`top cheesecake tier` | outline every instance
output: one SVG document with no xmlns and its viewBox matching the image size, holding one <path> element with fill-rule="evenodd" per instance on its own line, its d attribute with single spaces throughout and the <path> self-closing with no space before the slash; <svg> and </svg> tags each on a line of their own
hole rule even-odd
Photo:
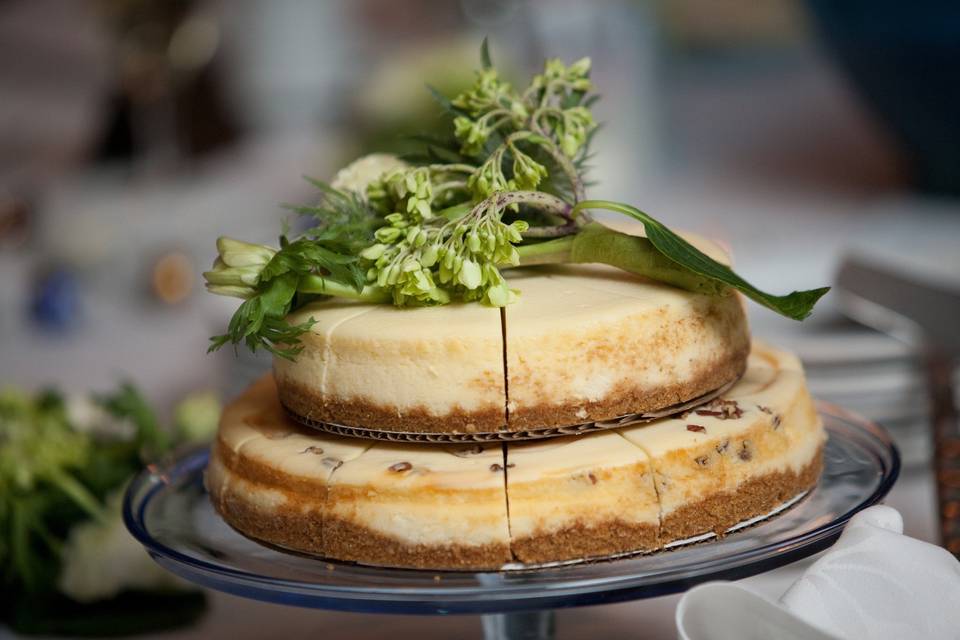
<svg viewBox="0 0 960 640">
<path fill-rule="evenodd" d="M 311 420 L 384 431 L 415 433 L 467 434 L 524 431 L 595 422 L 638 413 L 653 413 L 696 398 L 737 380 L 745 369 L 750 337 L 740 296 L 712 296 L 693 293 L 598 265 L 509 270 L 510 285 L 520 291 L 519 301 L 501 310 L 474 303 L 415 309 L 330 300 L 305 307 L 290 315 L 290 322 L 316 321 L 311 332 L 302 337 L 303 350 L 294 362 L 275 358 L 274 371 L 282 403 L 293 412 Z M 724 258 L 723 252 L 707 240 L 692 239 L 713 257 Z"/>
</svg>

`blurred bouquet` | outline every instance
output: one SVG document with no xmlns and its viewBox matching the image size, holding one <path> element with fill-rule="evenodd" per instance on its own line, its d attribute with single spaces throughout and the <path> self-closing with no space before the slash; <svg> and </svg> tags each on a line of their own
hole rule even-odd
<svg viewBox="0 0 960 640">
<path fill-rule="evenodd" d="M 206 607 L 203 593 L 189 588 L 155 564 L 123 526 L 121 511 L 122 496 L 129 480 L 149 460 L 155 460 L 179 446 L 208 439 L 214 431 L 219 413 L 219 400 L 209 392 L 191 395 L 176 410 L 173 428 L 163 429 L 151 407 L 131 384 L 123 384 L 115 393 L 103 396 L 64 396 L 49 390 L 32 395 L 17 389 L 0 390 L 0 593 L 0 622 L 20 633 L 87 635 L 121 635 L 181 626 L 197 619 Z"/>
</svg>

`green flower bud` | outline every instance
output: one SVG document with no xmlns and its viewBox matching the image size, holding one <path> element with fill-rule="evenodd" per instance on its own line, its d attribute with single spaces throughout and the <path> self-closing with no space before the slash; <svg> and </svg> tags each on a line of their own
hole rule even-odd
<svg viewBox="0 0 960 640">
<path fill-rule="evenodd" d="M 421 252 L 419 261 L 422 266 L 428 269 L 432 267 L 437 263 L 439 252 L 438 245 L 428 245 Z"/>
<path fill-rule="evenodd" d="M 413 277 L 411 281 L 417 292 L 422 293 L 428 292 L 433 288 L 431 283 L 428 279 L 426 273 L 420 270 L 413 272 Z"/>
<path fill-rule="evenodd" d="M 476 190 L 487 195 L 490 191 L 490 183 L 485 176 L 481 175 L 476 179 Z"/>
<path fill-rule="evenodd" d="M 568 68 L 568 72 L 570 76 L 575 77 L 579 76 L 580 77 L 586 76 L 589 72 L 591 68 L 591 59 L 588 57 L 584 57 L 571 64 Z"/>
<path fill-rule="evenodd" d="M 227 285 L 215 285 L 208 282 L 206 286 L 207 291 L 214 294 L 244 299 L 248 299 L 256 294 L 256 290 L 250 287 Z"/>
<path fill-rule="evenodd" d="M 518 186 L 523 189 L 536 189 L 540 182 L 548 173 L 545 167 L 541 164 L 535 161 L 528 155 L 515 150 L 514 155 L 513 172 Z"/>
<path fill-rule="evenodd" d="M 486 300 L 489 305 L 496 307 L 504 307 L 517 301 L 517 293 L 508 286 L 507 282 L 503 281 L 487 289 L 486 294 Z"/>
<path fill-rule="evenodd" d="M 259 281 L 260 269 L 256 267 L 228 267 L 219 257 L 215 260 L 212 271 L 203 272 L 204 277 L 208 283 L 216 285 L 255 286 Z"/>
<path fill-rule="evenodd" d="M 566 69 L 561 60 L 557 58 L 552 58 L 545 61 L 543 76 L 548 80 L 553 80 L 560 79 L 566 74 Z"/>
<path fill-rule="evenodd" d="M 269 246 L 244 242 L 227 237 L 221 236 L 216 241 L 219 257 L 227 267 L 263 267 L 271 260 L 277 251 Z"/>
<path fill-rule="evenodd" d="M 391 244 L 395 243 L 399 238 L 401 234 L 401 230 L 395 227 L 381 227 L 375 231 L 374 235 L 377 240 L 382 243 Z"/>
<path fill-rule="evenodd" d="M 516 244 L 522 241 L 522 233 L 528 230 L 529 224 L 525 221 L 521 220 L 517 220 L 506 227 L 508 239 L 512 243 Z"/>
<path fill-rule="evenodd" d="M 482 275 L 480 267 L 477 263 L 470 259 L 462 260 L 462 265 L 458 272 L 458 280 L 463 286 L 469 290 L 475 289 L 480 286 L 482 279 Z"/>
<path fill-rule="evenodd" d="M 387 275 L 386 284 L 393 286 L 398 282 L 401 272 L 400 268 L 396 264 L 392 264 L 387 270 Z"/>
<path fill-rule="evenodd" d="M 575 156 L 580 146 L 575 138 L 571 135 L 567 134 L 562 136 L 560 140 L 560 146 L 563 153 L 569 157 Z"/>
<path fill-rule="evenodd" d="M 480 249 L 480 238 L 476 231 L 472 231 L 467 235 L 466 244 L 467 248 L 473 253 L 477 253 Z"/>
<path fill-rule="evenodd" d="M 451 268 L 447 266 L 443 263 L 441 263 L 438 270 L 438 275 L 441 283 L 448 283 L 452 281 L 454 275 Z"/>
<path fill-rule="evenodd" d="M 483 276 L 482 281 L 484 285 L 496 285 L 503 281 L 503 277 L 497 267 L 490 263 L 485 263 L 482 268 L 482 274 Z"/>
<path fill-rule="evenodd" d="M 364 249 L 360 253 L 360 257 L 370 260 L 376 260 L 382 256 L 387 249 L 387 245 L 379 243 L 370 246 Z"/>
<path fill-rule="evenodd" d="M 427 220 L 431 219 L 433 216 L 429 201 L 425 200 L 416 200 L 416 210 L 419 214 L 422 219 Z"/>
</svg>

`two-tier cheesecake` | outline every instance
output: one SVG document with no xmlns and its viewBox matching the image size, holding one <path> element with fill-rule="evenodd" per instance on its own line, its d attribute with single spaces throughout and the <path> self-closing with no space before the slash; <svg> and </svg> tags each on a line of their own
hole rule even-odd
<svg viewBox="0 0 960 640">
<path fill-rule="evenodd" d="M 733 271 L 728 253 L 715 241 L 677 232 L 631 204 L 586 197 L 585 165 L 593 132 L 591 63 L 549 60 L 524 90 L 502 81 L 484 44 L 475 84 L 444 103 L 455 116 L 435 135 L 424 136 L 423 163 L 377 153 L 340 170 L 332 184 L 310 180 L 322 192 L 316 205 L 291 208 L 307 220 L 301 234 L 283 233 L 278 248 L 219 237 L 217 259 L 204 276 L 211 292 L 243 299 L 223 334 L 212 337 L 212 350 L 230 344 L 274 352 L 274 369 L 225 411 L 206 480 L 212 500 L 226 522 L 253 539 L 328 559 L 392 567 L 485 570 L 651 552 L 732 531 L 796 503 L 817 483 L 825 435 L 794 356 L 751 342 L 743 296 L 797 321 L 806 317 L 827 288 L 776 295 L 760 291 Z"/>
<path fill-rule="evenodd" d="M 496 569 L 515 562 L 527 565 L 653 551 L 705 533 L 723 533 L 738 523 L 770 512 L 811 490 L 819 474 L 824 433 L 796 357 L 761 344 L 750 345 L 740 298 L 702 296 L 592 265 L 521 272 L 513 277 L 522 299 L 501 312 L 475 304 L 411 310 L 329 301 L 298 313 L 317 321 L 303 354 L 293 363 L 277 359 L 274 373 L 258 382 L 225 411 L 206 480 L 215 505 L 228 524 L 254 539 L 332 559 L 384 566 L 441 569 Z M 288 415 L 403 434 L 513 433 L 654 412 L 715 393 L 721 392 L 704 404 L 657 419 L 577 435 L 520 442 L 395 443 L 339 436 L 304 427 Z"/>
</svg>

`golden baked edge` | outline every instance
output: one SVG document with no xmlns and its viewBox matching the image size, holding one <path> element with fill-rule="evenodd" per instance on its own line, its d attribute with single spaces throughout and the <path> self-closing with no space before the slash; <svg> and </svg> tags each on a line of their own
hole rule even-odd
<svg viewBox="0 0 960 640">
<path fill-rule="evenodd" d="M 344 560 L 366 565 L 437 570 L 498 570 L 510 561 L 533 564 L 595 558 L 633 552 L 654 552 L 672 542 L 711 532 L 721 535 L 733 525 L 768 513 L 815 487 L 822 469 L 823 445 L 818 448 L 813 459 L 798 471 L 778 471 L 759 476 L 744 483 L 734 492 L 720 492 L 672 512 L 658 526 L 629 524 L 617 521 L 578 522 L 559 531 L 512 540 L 510 545 L 413 545 L 357 524 L 326 517 L 326 492 L 317 486 L 308 492 L 294 482 L 285 483 L 276 471 L 268 475 L 254 472 L 243 478 L 237 472 L 237 460 L 219 443 L 214 449 L 206 481 L 214 507 L 228 524 L 242 534 L 255 540 L 333 560 Z M 283 500 L 250 500 L 257 490 L 283 496 Z"/>
</svg>

